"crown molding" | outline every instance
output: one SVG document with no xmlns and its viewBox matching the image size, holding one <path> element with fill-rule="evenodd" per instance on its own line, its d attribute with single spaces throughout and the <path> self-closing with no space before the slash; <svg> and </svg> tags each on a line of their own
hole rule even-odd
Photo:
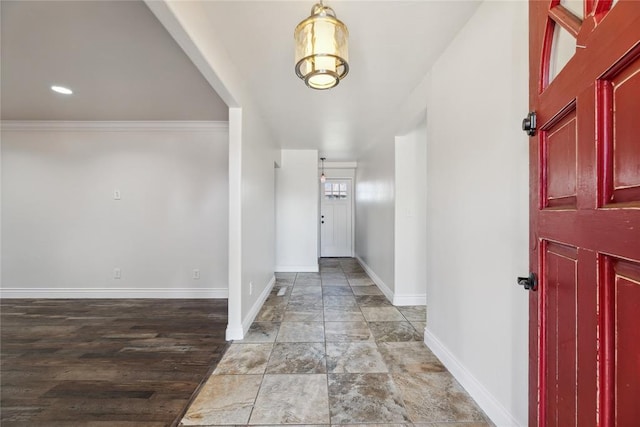
<svg viewBox="0 0 640 427">
<path fill-rule="evenodd" d="M 112 131 L 116 132 L 133 131 L 228 131 L 228 121 L 30 121 L 8 120 L 0 122 L 0 128 L 3 130 L 16 131 Z"/>
</svg>

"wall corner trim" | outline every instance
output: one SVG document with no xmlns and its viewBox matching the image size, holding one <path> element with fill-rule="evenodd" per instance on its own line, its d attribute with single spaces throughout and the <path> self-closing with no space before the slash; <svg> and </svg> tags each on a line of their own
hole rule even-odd
<svg viewBox="0 0 640 427">
<path fill-rule="evenodd" d="M 491 393 L 481 382 L 476 379 L 473 375 L 455 356 L 427 327 L 424 332 L 424 341 L 427 346 L 440 360 L 462 386 L 477 403 L 497 427 L 521 427 L 521 425 L 515 418 Z"/>
</svg>

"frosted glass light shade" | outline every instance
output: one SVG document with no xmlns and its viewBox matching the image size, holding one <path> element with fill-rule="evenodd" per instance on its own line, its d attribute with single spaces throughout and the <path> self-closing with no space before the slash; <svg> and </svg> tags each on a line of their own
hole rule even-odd
<svg viewBox="0 0 640 427">
<path fill-rule="evenodd" d="M 348 30 L 344 23 L 337 19 L 334 10 L 321 4 L 317 4 L 312 8 L 311 16 L 299 23 L 294 32 L 295 48 L 296 73 L 310 88 L 323 90 L 331 88 L 337 85 L 341 79 L 345 77 L 349 71 L 348 60 Z"/>
</svg>

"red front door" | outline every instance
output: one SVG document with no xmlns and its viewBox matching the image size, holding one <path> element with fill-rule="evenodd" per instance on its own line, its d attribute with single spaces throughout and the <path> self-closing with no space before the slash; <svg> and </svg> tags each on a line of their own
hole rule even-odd
<svg viewBox="0 0 640 427">
<path fill-rule="evenodd" d="M 531 268 L 539 277 L 538 289 L 530 294 L 530 426 L 640 426 L 640 0 L 587 0 L 576 8 L 576 2 L 531 0 L 530 5 L 530 110 L 537 112 L 537 134 L 530 139 L 530 171 L 531 193 L 530 218 Z"/>
</svg>

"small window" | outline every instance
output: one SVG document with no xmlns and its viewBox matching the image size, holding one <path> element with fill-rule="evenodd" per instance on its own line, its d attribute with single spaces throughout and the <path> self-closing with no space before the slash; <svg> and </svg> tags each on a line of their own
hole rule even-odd
<svg viewBox="0 0 640 427">
<path fill-rule="evenodd" d="M 325 182 L 324 185 L 324 195 L 325 199 L 331 200 L 342 199 L 347 199 L 348 196 L 347 191 L 347 183 L 333 183 Z"/>
</svg>

